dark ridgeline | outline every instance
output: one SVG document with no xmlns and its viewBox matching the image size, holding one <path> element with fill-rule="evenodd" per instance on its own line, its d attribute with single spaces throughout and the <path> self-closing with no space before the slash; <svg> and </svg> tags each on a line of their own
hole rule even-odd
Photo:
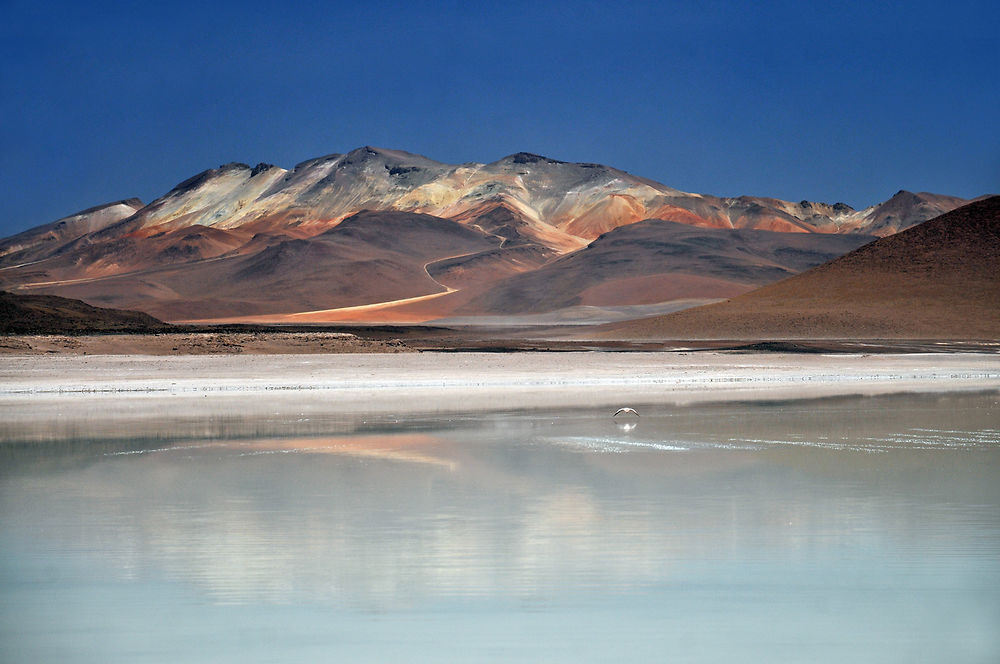
<svg viewBox="0 0 1000 664">
<path fill-rule="evenodd" d="M 0 290 L 0 334 L 67 334 L 101 332 L 151 333 L 167 331 L 171 326 L 145 313 L 134 311 L 95 307 L 78 300 L 48 295 L 21 295 Z"/>
</svg>

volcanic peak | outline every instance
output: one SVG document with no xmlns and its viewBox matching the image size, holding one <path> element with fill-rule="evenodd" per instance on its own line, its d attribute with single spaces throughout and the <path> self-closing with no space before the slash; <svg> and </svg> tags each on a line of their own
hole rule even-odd
<svg viewBox="0 0 1000 664">
<path fill-rule="evenodd" d="M 308 169 L 318 164 L 336 161 L 346 155 L 339 153 L 333 153 L 323 156 L 306 160 L 299 163 L 293 167 L 292 172 L 298 172 L 302 170 Z"/>
<path fill-rule="evenodd" d="M 130 207 L 136 210 L 141 209 L 145 205 L 142 200 L 136 197 L 124 199 L 94 206 L 74 213 L 63 218 L 60 222 L 66 219 L 90 214 L 120 205 Z"/>
<path fill-rule="evenodd" d="M 367 146 L 363 146 L 344 154 L 340 162 L 340 166 L 365 163 L 376 161 L 397 165 L 410 166 L 415 166 L 423 168 L 440 168 L 448 165 L 430 159 L 426 157 L 405 151 Z"/>
<path fill-rule="evenodd" d="M 276 167 L 274 165 L 264 162 L 260 162 L 252 169 L 251 174 L 251 178 L 261 173 Z"/>
<path fill-rule="evenodd" d="M 181 193 L 193 190 L 206 183 L 224 170 L 225 164 L 217 169 L 207 169 L 179 183 L 172 188 L 168 194 Z"/>
</svg>

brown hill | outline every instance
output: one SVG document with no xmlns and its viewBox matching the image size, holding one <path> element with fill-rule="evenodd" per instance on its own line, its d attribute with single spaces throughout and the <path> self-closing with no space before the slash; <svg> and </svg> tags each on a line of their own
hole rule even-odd
<svg viewBox="0 0 1000 664">
<path fill-rule="evenodd" d="M 0 290 L 0 334 L 40 334 L 90 332 L 151 332 L 167 330 L 170 326 L 142 312 L 94 307 L 78 300 L 46 295 L 19 295 Z"/>
<path fill-rule="evenodd" d="M 804 273 L 723 302 L 667 315 L 605 326 L 600 336 L 617 338 L 732 339 L 817 338 L 909 338 L 1000 339 L 1000 196 L 994 196 L 965 206 L 897 234 L 879 240 Z"/>
</svg>

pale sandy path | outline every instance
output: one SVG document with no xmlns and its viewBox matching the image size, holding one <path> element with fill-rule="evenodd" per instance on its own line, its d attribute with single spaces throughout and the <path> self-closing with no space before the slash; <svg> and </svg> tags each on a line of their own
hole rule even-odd
<svg viewBox="0 0 1000 664">
<path fill-rule="evenodd" d="M 195 324 L 257 323 L 333 322 L 342 321 L 346 315 L 350 321 L 359 314 L 380 312 L 388 309 L 431 300 L 453 293 L 459 290 L 441 283 L 430 274 L 428 267 L 432 264 L 461 257 L 470 256 L 485 252 L 477 251 L 439 258 L 427 262 L 421 267 L 432 281 L 445 290 L 438 292 L 406 298 L 337 308 L 289 313 L 209 319 L 198 319 L 174 321 L 180 323 Z M 429 319 L 426 317 L 418 317 L 418 321 L 407 320 L 406 322 L 418 322 Z"/>
<path fill-rule="evenodd" d="M 310 311 L 288 314 L 284 317 L 292 321 L 300 320 L 317 321 L 323 321 L 332 315 L 335 319 L 339 314 L 376 311 L 400 305 L 414 303 L 438 298 L 457 291 L 457 290 L 438 281 L 430 274 L 428 268 L 431 264 L 451 259 L 474 255 L 482 252 L 468 252 L 429 261 L 423 264 L 422 268 L 427 276 L 436 284 L 445 289 L 444 291 L 412 297 L 353 306 L 322 310 Z"/>
</svg>

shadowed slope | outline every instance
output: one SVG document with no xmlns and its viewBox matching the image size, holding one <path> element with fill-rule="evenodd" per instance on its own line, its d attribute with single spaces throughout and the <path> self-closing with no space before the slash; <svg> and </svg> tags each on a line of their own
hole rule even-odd
<svg viewBox="0 0 1000 664">
<path fill-rule="evenodd" d="M 38 334 L 88 332 L 149 332 L 166 330 L 170 326 L 142 312 L 94 307 L 78 300 L 46 295 L 17 295 L 0 290 L 0 334 Z"/>
<path fill-rule="evenodd" d="M 601 336 L 620 338 L 704 338 L 727 339 L 785 338 L 915 338 L 1000 339 L 1000 196 L 975 202 L 900 233 L 879 240 L 807 272 L 724 302 L 664 316 L 605 326 Z"/>
<path fill-rule="evenodd" d="M 577 305 L 596 306 L 655 303 L 684 298 L 718 298 L 731 296 L 802 271 L 871 241 L 873 237 L 861 235 L 837 235 L 703 228 L 667 221 L 647 220 L 605 233 L 584 249 L 559 259 L 533 271 L 507 279 L 455 313 L 513 313 L 544 312 Z"/>
<path fill-rule="evenodd" d="M 167 320 L 206 319 L 313 311 L 401 299 L 446 291 L 445 287 L 426 273 L 425 264 L 459 255 L 474 254 L 496 248 L 500 239 L 449 220 L 414 213 L 365 211 L 347 219 L 331 230 L 309 239 L 265 238 L 261 250 L 247 255 L 237 252 L 201 261 L 57 285 L 60 292 L 101 304 L 141 308 Z"/>
</svg>

